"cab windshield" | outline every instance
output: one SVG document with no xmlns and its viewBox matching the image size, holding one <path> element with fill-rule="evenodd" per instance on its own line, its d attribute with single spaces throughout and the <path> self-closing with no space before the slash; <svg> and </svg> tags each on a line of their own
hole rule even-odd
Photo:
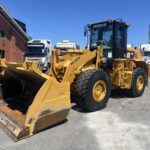
<svg viewBox="0 0 150 150">
<path fill-rule="evenodd" d="M 113 44 L 112 42 L 113 34 L 113 25 L 111 24 L 104 23 L 100 24 L 94 25 L 93 26 L 91 30 L 91 47 L 94 47 L 101 46 L 105 49 L 111 49 Z"/>
</svg>

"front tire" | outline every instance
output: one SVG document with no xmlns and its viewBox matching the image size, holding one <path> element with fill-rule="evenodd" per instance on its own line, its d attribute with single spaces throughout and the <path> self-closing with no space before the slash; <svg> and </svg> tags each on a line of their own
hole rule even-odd
<svg viewBox="0 0 150 150">
<path fill-rule="evenodd" d="M 75 93 L 77 97 L 77 103 L 83 108 L 89 111 L 94 111 L 99 110 L 105 107 L 106 106 L 110 96 L 111 86 L 109 78 L 107 74 L 102 70 L 98 70 L 94 69 L 95 70 L 89 70 L 81 73 L 79 77 L 77 79 L 75 87 Z"/>
</svg>

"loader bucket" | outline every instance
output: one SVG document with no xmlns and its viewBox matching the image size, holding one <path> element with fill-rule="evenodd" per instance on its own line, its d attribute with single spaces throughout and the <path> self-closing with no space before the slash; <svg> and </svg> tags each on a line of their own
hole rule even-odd
<svg viewBox="0 0 150 150">
<path fill-rule="evenodd" d="M 2 94 L 3 99 L 0 102 L 0 125 L 3 130 L 15 141 L 32 135 L 40 131 L 58 123 L 64 120 L 68 114 L 70 109 L 70 87 L 68 83 L 63 83 L 58 82 L 55 78 L 48 75 L 44 74 L 39 71 L 31 69 L 27 69 L 22 65 L 7 64 L 4 74 L 0 75 L 0 78 Z"/>
</svg>

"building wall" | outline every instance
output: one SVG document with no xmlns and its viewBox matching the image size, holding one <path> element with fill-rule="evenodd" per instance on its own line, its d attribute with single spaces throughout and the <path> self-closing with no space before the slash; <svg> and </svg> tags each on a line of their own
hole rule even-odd
<svg viewBox="0 0 150 150">
<path fill-rule="evenodd" d="M 26 42 L 24 38 L 16 31 L 15 30 L 7 21 L 8 20 L 5 20 L 0 14 L 0 30 L 3 31 L 4 31 L 4 37 L 0 37 L 0 51 L 4 50 L 4 54 L 7 61 L 14 61 L 20 63 L 24 61 L 24 58 L 23 53 L 25 49 L 26 45 Z"/>
</svg>

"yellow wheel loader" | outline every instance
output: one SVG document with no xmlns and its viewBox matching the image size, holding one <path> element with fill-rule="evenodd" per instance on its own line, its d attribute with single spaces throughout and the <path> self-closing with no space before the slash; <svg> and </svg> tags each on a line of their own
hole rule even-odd
<svg viewBox="0 0 150 150">
<path fill-rule="evenodd" d="M 0 61 L 1 71 L 0 79 L 3 99 L 1 100 L 0 107 L 0 125 L 2 129 L 15 140 L 18 140 L 32 135 L 40 131 L 65 120 L 69 112 L 71 103 L 71 94 L 81 108 L 91 111 L 100 110 L 106 106 L 110 96 L 111 90 L 115 88 L 120 88 L 128 91 L 129 94 L 133 97 L 137 97 L 143 94 L 145 87 L 148 83 L 148 69 L 145 62 L 134 58 L 127 58 L 127 32 L 128 24 L 120 20 L 110 20 L 88 25 L 84 33 L 89 33 L 88 48 L 84 50 L 69 50 L 65 51 L 55 50 L 52 52 L 51 65 L 51 70 L 49 75 L 42 73 L 38 68 L 38 62 L 24 62 L 23 64 L 11 63 L 6 63 L 2 60 Z"/>
</svg>

